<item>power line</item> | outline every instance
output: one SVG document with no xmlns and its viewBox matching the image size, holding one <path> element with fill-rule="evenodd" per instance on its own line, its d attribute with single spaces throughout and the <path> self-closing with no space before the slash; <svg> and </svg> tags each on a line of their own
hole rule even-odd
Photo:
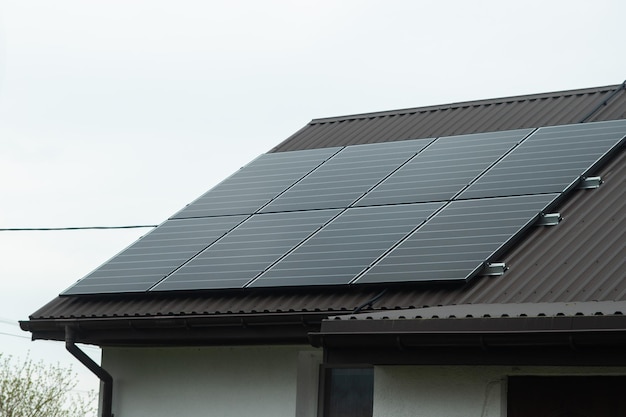
<svg viewBox="0 0 626 417">
<path fill-rule="evenodd" d="M 12 334 L 13 333 L 0 332 L 0 336 L 7 336 L 25 339 L 32 341 L 32 338 L 28 336 Z M 95 346 L 86 345 L 82 344 L 81 347 L 83 349 L 92 350 L 95 352 L 100 352 L 100 348 Z M 57 343 L 57 341 L 49 340 L 40 340 L 40 341 L 52 343 Z"/>
<path fill-rule="evenodd" d="M 18 320 L 12 320 L 7 318 L 1 317 L 0 318 L 0 323 L 2 323 L 17 326 L 19 327 Z"/>
<path fill-rule="evenodd" d="M 26 339 L 31 340 L 31 338 L 27 336 L 12 334 L 10 333 L 0 332 L 0 335 L 11 336 L 13 337 Z"/>
<path fill-rule="evenodd" d="M 127 226 L 97 226 L 75 227 L 68 227 L 46 228 L 0 228 L 0 232 L 10 232 L 33 231 L 62 231 L 85 230 L 100 230 L 123 229 L 146 228 L 154 228 L 159 225 L 129 225 Z"/>
</svg>

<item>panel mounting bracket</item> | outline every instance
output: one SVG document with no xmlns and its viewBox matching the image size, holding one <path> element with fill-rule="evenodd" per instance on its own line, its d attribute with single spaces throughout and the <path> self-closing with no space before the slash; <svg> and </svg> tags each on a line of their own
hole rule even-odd
<svg viewBox="0 0 626 417">
<path fill-rule="evenodd" d="M 600 186 L 603 182 L 602 178 L 600 176 L 596 176 L 592 177 L 582 177 L 578 187 L 580 189 L 594 189 L 600 187 Z"/>
<path fill-rule="evenodd" d="M 503 262 L 497 262 L 489 263 L 490 262 L 486 263 L 484 268 L 482 272 L 482 275 L 489 276 L 499 276 L 503 275 L 506 270 L 508 270 L 508 269 L 507 265 Z"/>
<path fill-rule="evenodd" d="M 539 226 L 554 226 L 558 224 L 562 219 L 560 213 L 552 213 L 542 214 L 544 213 L 540 214 L 540 215 L 536 225 Z"/>
</svg>

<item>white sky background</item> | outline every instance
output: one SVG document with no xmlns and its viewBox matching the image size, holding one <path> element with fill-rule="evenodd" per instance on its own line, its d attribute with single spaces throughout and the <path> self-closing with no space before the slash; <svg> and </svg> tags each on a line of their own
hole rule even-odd
<svg viewBox="0 0 626 417">
<path fill-rule="evenodd" d="M 626 1 L 582 1 L 294 1 L 54 1 L 0 0 L 0 228 L 158 224 L 241 166 L 291 135 L 313 118 L 622 83 L 626 77 L 625 29 Z M 97 380 L 57 342 L 29 341 L 16 325 L 67 287 L 149 230 L 140 229 L 107 231 L 0 232 L 0 352 L 23 357 L 28 350 L 34 358 L 71 365 L 81 374 L 81 390 L 97 387 Z M 86 349 L 97 357 L 97 349 Z"/>
</svg>

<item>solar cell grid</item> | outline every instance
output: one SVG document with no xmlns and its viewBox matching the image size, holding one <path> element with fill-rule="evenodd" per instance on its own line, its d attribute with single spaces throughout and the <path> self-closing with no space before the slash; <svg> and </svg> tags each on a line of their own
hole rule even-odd
<svg viewBox="0 0 626 417">
<path fill-rule="evenodd" d="M 390 252 L 378 263 L 357 279 L 355 283 L 409 282 L 428 281 L 462 281 L 471 278 L 491 256 L 503 247 L 521 231 L 549 204 L 557 198 L 559 194 L 540 195 L 457 201 L 451 202 L 397 247 Z"/>
<path fill-rule="evenodd" d="M 624 142 L 626 134 L 626 120 L 540 128 L 532 133 L 532 129 L 438 138 L 266 154 L 253 161 L 67 290 L 62 295 L 159 291 L 229 289 L 433 281 L 464 281 L 475 275 L 483 264 L 519 235 L 538 214 Z"/>
<path fill-rule="evenodd" d="M 384 178 L 428 145 L 433 139 L 420 139 L 388 143 L 360 145 L 345 148 L 331 158 L 265 207 L 260 211 L 269 212 L 331 208 L 345 208 Z"/>
<path fill-rule="evenodd" d="M 147 290 L 193 256 L 205 248 L 246 218 L 246 216 L 228 216 L 226 217 L 171 220 L 167 221 L 121 252 L 110 260 L 65 291 L 64 295 L 99 293 L 132 292 L 142 292 Z"/>
<path fill-rule="evenodd" d="M 372 263 L 395 243 L 409 233 L 442 205 L 442 203 L 423 203 L 419 204 L 397 205 L 348 209 L 253 282 L 249 287 L 325 285 L 347 284 L 366 267 Z"/>
<path fill-rule="evenodd" d="M 530 128 L 507 132 L 500 132 L 439 138 L 418 155 L 375 188 L 355 204 L 356 206 L 437 201 L 445 201 L 451 198 L 532 131 Z"/>
<path fill-rule="evenodd" d="M 180 218 L 245 214 L 251 214 L 255 212 L 338 151 L 341 148 L 326 148 L 312 150 L 265 154 L 256 159 L 213 188 L 171 218 Z"/>
<path fill-rule="evenodd" d="M 310 211 L 258 214 L 254 215 L 213 245 L 158 284 L 152 291 L 237 288 L 241 288 L 333 217 L 338 214 L 340 210 L 315 210 Z"/>
<path fill-rule="evenodd" d="M 457 199 L 479 198 L 501 196 L 561 192 L 565 191 L 596 164 L 603 156 L 622 142 L 626 132 L 626 120 L 540 128 L 463 192 Z"/>
</svg>

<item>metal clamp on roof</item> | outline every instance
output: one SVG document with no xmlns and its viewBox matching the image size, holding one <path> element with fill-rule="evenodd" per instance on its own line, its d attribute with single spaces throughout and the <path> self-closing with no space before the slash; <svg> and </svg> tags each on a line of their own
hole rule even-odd
<svg viewBox="0 0 626 417">
<path fill-rule="evenodd" d="M 603 182 L 602 178 L 600 176 L 596 176 L 592 177 L 582 177 L 578 187 L 580 189 L 592 189 L 600 187 L 600 186 Z"/>
<path fill-rule="evenodd" d="M 495 262 L 493 263 L 486 263 L 484 268 L 482 272 L 482 275 L 489 276 L 499 276 L 503 275 L 506 270 L 508 270 L 508 269 L 507 265 L 503 262 Z"/>
<path fill-rule="evenodd" d="M 562 219 L 560 213 L 548 213 L 546 214 L 542 213 L 539 217 L 539 218 L 536 225 L 539 226 L 554 226 L 558 224 Z"/>
</svg>

